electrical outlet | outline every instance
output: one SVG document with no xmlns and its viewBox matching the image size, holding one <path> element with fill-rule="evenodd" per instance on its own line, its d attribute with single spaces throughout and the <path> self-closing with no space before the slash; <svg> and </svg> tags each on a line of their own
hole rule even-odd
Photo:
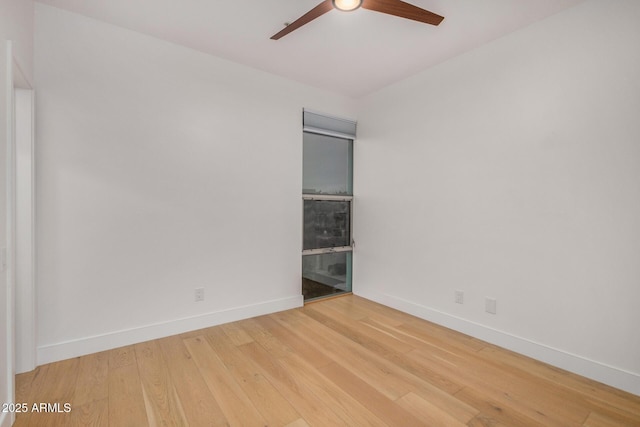
<svg viewBox="0 0 640 427">
<path fill-rule="evenodd" d="M 486 297 L 485 304 L 485 308 L 486 312 L 492 314 L 496 314 L 496 306 L 497 302 L 495 298 L 492 298 Z"/>
<path fill-rule="evenodd" d="M 204 288 L 196 288 L 195 291 L 195 302 L 199 302 L 204 301 L 205 297 L 204 294 Z"/>
<path fill-rule="evenodd" d="M 459 304 L 463 304 L 464 302 L 464 292 L 460 290 L 456 290 L 455 293 L 455 303 Z"/>
</svg>

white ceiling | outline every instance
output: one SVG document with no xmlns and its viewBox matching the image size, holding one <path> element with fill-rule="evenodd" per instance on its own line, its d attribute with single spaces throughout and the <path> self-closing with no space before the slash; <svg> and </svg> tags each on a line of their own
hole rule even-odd
<svg viewBox="0 0 640 427">
<path fill-rule="evenodd" d="M 333 10 L 276 42 L 269 37 L 282 29 L 284 22 L 292 22 L 318 4 L 322 0 L 38 0 L 41 2 L 257 68 L 307 84 L 352 97 L 360 97 L 420 71 L 583 1 L 571 0 L 407 0 L 413 4 L 444 16 L 445 20 L 437 27 L 362 9 L 348 13 Z"/>
</svg>

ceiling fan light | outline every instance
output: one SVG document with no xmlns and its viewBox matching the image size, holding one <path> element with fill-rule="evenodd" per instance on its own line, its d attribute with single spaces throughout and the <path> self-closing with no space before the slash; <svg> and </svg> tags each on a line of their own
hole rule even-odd
<svg viewBox="0 0 640 427">
<path fill-rule="evenodd" d="M 332 0 L 332 3 L 334 7 L 335 8 L 342 11 L 352 11 L 358 9 L 362 4 L 363 0 Z"/>
</svg>

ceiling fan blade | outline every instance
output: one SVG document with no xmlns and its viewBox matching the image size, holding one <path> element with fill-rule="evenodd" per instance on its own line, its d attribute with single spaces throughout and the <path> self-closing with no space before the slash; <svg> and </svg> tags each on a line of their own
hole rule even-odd
<svg viewBox="0 0 640 427">
<path fill-rule="evenodd" d="M 295 21 L 288 25 L 282 30 L 276 34 L 271 37 L 272 40 L 277 40 L 286 35 L 308 23 L 322 15 L 333 9 L 332 0 L 324 0 L 324 1 L 299 18 Z"/>
<path fill-rule="evenodd" d="M 421 22 L 437 26 L 441 23 L 444 17 L 400 0 L 364 0 L 362 4 L 362 8 L 396 16 Z"/>
</svg>

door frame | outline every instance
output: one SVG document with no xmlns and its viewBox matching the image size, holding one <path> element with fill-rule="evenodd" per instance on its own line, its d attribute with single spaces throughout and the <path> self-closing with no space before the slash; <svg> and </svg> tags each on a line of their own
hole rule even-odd
<svg viewBox="0 0 640 427">
<path fill-rule="evenodd" d="M 15 402 L 15 396 L 16 354 L 20 356 L 21 362 L 26 353 L 33 356 L 29 361 L 31 369 L 35 368 L 36 339 L 35 322 L 35 285 L 32 281 L 28 287 L 18 286 L 16 271 L 16 244 L 21 243 L 17 239 L 16 227 L 18 214 L 16 204 L 17 196 L 16 173 L 16 101 L 15 90 L 31 91 L 30 96 L 25 98 L 29 104 L 25 110 L 28 115 L 27 137 L 31 150 L 31 165 L 34 166 L 34 95 L 32 86 L 13 54 L 13 41 L 6 40 L 6 78 L 5 87 L 7 96 L 6 151 L 6 247 L 1 255 L 6 281 L 7 303 L 7 349 L 7 395 L 9 402 Z M 19 321 L 22 326 L 26 318 L 30 326 L 28 329 L 22 328 L 21 333 L 29 344 L 28 351 L 16 348 L 16 328 Z M 28 226 L 31 233 L 27 240 L 32 249 L 31 254 L 31 259 L 26 260 L 32 273 L 34 272 L 34 254 L 35 248 L 33 239 L 35 228 L 33 219 Z M 27 197 L 34 207 L 34 181 L 32 181 Z M 16 297 L 19 292 L 21 301 L 27 300 L 26 309 L 22 306 L 17 310 Z M 15 414 L 11 413 L 9 422 L 13 423 L 15 419 Z"/>
<path fill-rule="evenodd" d="M 15 238 L 16 262 L 15 266 L 16 280 L 15 302 L 16 330 L 15 344 L 16 358 L 15 368 L 17 373 L 29 372 L 37 366 L 36 347 L 36 275 L 35 267 L 36 255 L 35 226 L 35 204 L 35 94 L 33 89 L 16 86 L 14 103 L 16 108 L 16 132 L 15 145 L 16 159 L 15 164 L 16 212 L 15 223 L 16 231 Z"/>
</svg>

